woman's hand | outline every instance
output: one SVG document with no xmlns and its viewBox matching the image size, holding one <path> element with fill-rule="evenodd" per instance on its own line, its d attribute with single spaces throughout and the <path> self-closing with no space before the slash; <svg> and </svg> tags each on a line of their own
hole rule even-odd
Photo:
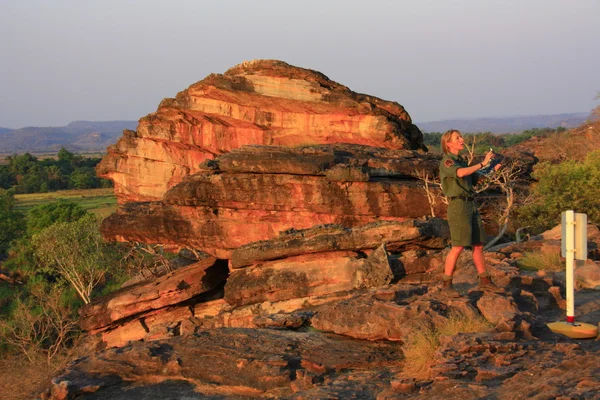
<svg viewBox="0 0 600 400">
<path fill-rule="evenodd" d="M 482 164 L 484 167 L 488 165 L 491 161 L 491 159 L 495 157 L 495 156 L 492 150 L 490 150 L 486 155 L 483 161 L 482 160 Z"/>
<path fill-rule="evenodd" d="M 494 166 L 494 170 L 497 171 L 502 167 L 502 164 L 500 163 Z"/>
</svg>

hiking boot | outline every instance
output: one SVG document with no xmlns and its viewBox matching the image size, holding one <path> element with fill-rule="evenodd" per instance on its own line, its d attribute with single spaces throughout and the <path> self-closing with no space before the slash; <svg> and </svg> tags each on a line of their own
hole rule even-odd
<svg viewBox="0 0 600 400">
<path fill-rule="evenodd" d="M 446 294 L 448 297 L 455 298 L 461 297 L 460 293 L 456 290 L 453 287 L 452 280 L 444 280 L 443 283 L 442 288 L 442 292 Z"/>
<path fill-rule="evenodd" d="M 478 287 L 483 290 L 485 290 L 496 293 L 500 293 L 501 294 L 506 293 L 505 289 L 494 284 L 489 276 L 480 276 L 480 281 Z"/>
</svg>

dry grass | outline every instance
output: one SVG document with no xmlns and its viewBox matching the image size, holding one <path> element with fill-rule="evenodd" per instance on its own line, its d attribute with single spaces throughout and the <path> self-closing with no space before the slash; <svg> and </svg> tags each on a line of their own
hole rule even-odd
<svg viewBox="0 0 600 400">
<path fill-rule="evenodd" d="M 492 325 L 482 317 L 478 315 L 465 315 L 457 313 L 450 313 L 447 324 L 436 328 L 423 325 L 418 328 L 413 330 L 410 341 L 405 344 L 404 349 L 404 353 L 406 362 L 403 371 L 406 374 L 417 379 L 427 379 L 431 378 L 431 366 L 435 359 L 436 353 L 440 347 L 440 337 L 445 336 L 453 336 L 459 333 L 465 333 L 482 332 L 491 329 Z"/>
<path fill-rule="evenodd" d="M 541 252 L 527 252 L 517 261 L 517 265 L 521 270 L 534 271 L 542 270 L 549 271 L 562 271 L 566 268 L 563 262 L 562 262 L 559 253 L 553 253 Z"/>
<path fill-rule="evenodd" d="M 38 362 L 31 362 L 15 356 L 7 356 L 4 358 L 0 359 L 0 392 L 2 400 L 20 400 L 37 398 L 37 395 L 49 387 L 50 381 L 60 369 L 64 367 L 68 361 L 65 357 L 58 357 L 54 361 L 52 365 L 48 365 L 44 357 L 40 357 Z"/>
</svg>

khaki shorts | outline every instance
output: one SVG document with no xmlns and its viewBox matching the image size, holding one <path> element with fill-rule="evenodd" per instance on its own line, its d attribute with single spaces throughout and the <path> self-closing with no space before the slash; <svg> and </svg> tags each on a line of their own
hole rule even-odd
<svg viewBox="0 0 600 400">
<path fill-rule="evenodd" d="M 452 246 L 471 246 L 475 244 L 481 244 L 485 242 L 486 237 L 482 221 L 474 201 L 459 199 L 454 199 L 450 201 L 448 208 L 448 219 L 450 230 Z"/>
</svg>

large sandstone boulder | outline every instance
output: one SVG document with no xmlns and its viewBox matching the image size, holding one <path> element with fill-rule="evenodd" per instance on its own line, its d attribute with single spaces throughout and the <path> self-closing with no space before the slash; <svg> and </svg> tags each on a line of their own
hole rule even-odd
<svg viewBox="0 0 600 400">
<path fill-rule="evenodd" d="M 209 327 L 255 327 L 254 317 L 280 312 L 290 312 L 312 305 L 316 305 L 335 300 L 331 295 L 343 296 L 354 289 L 385 286 L 398 276 L 397 261 L 389 256 L 387 248 L 410 251 L 415 248 L 440 249 L 447 245 L 448 231 L 446 222 L 437 217 L 403 222 L 382 221 L 350 229 L 335 225 L 318 226 L 307 230 L 292 230 L 266 242 L 251 243 L 239 249 L 230 264 L 230 272 L 226 270 L 224 260 L 217 260 L 213 257 L 204 258 L 161 277 L 152 278 L 96 300 L 91 304 L 81 309 L 81 326 L 97 337 L 100 346 L 120 346 L 131 340 L 147 340 L 192 333 L 196 326 Z M 211 291 L 226 280 L 224 291 Z M 210 272 L 209 276 L 219 279 L 207 279 L 204 271 Z M 246 307 L 254 304 L 261 305 L 252 309 Z"/>
<path fill-rule="evenodd" d="M 364 287 L 373 287 L 382 286 L 392 281 L 393 275 L 387 252 L 383 245 L 366 257 L 360 257 L 356 252 L 333 252 L 303 255 L 284 259 L 260 263 L 250 267 L 232 271 L 225 286 L 225 300 L 232 305 L 239 306 L 267 301 L 276 301 L 316 296 Z"/>
<path fill-rule="evenodd" d="M 140 119 L 136 132 L 127 130 L 117 144 L 108 148 L 108 154 L 98 167 L 99 175 L 113 180 L 119 202 L 159 200 L 169 188 L 179 183 L 184 176 L 200 171 L 201 162 L 245 145 L 254 144 L 285 146 L 298 146 L 316 144 L 351 143 L 391 149 L 423 149 L 422 134 L 400 104 L 353 92 L 344 86 L 332 81 L 319 72 L 292 66 L 280 61 L 270 60 L 256 60 L 235 66 L 223 74 L 212 74 L 181 92 L 173 99 L 163 99 L 156 112 Z"/>
</svg>

